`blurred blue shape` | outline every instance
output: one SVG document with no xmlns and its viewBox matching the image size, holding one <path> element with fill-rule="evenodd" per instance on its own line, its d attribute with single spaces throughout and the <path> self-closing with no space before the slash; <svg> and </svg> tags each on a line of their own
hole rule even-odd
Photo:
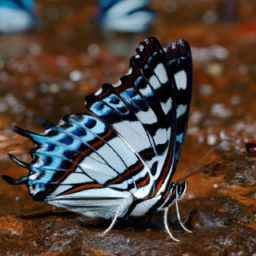
<svg viewBox="0 0 256 256">
<path fill-rule="evenodd" d="M 98 21 L 104 29 L 123 32 L 129 32 L 138 33 L 147 30 L 150 23 L 154 18 L 154 12 L 147 10 L 143 9 L 151 0 L 100 0 L 99 3 L 100 8 L 99 13 Z"/>
<path fill-rule="evenodd" d="M 33 12 L 34 4 L 33 0 L 0 0 L 0 33 L 8 33 L 19 32 L 27 29 L 33 26 L 34 24 L 34 17 Z"/>
</svg>

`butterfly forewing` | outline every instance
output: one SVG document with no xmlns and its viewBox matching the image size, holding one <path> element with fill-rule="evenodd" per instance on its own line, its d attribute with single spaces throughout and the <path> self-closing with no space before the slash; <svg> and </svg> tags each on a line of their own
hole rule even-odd
<svg viewBox="0 0 256 256">
<path fill-rule="evenodd" d="M 120 136 L 132 149 L 136 153 L 143 163 L 148 174 L 140 177 L 140 188 L 144 185 L 142 189 L 137 192 L 135 196 L 142 197 L 150 197 L 155 195 L 162 186 L 162 182 L 169 175 L 170 165 L 166 164 L 167 154 L 172 159 L 173 155 L 169 153 L 169 148 L 173 149 L 174 145 L 174 138 L 172 135 L 175 129 L 175 111 L 172 106 L 174 95 L 174 86 L 167 67 L 167 59 L 161 46 L 155 38 L 150 38 L 142 43 L 136 51 L 136 55 L 130 60 L 131 66 L 130 73 L 120 79 L 121 82 L 113 86 L 109 85 L 105 85 L 97 92 L 86 99 L 86 107 L 106 123 L 110 123 Z M 165 172 L 162 172 L 164 163 L 166 165 Z M 170 160 L 169 164 L 174 161 Z M 166 176 L 163 180 L 162 176 Z"/>
<path fill-rule="evenodd" d="M 182 39 L 165 48 L 165 52 L 168 60 L 168 64 L 170 71 L 174 76 L 175 82 L 176 106 L 177 126 L 176 139 L 174 168 L 176 167 L 179 157 L 185 135 L 186 130 L 188 121 L 192 89 L 192 58 L 190 49 L 189 45 L 186 41 Z"/>
</svg>

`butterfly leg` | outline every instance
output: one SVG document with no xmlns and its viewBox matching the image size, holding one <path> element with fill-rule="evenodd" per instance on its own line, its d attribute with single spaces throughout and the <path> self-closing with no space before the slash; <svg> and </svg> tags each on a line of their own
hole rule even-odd
<svg viewBox="0 0 256 256">
<path fill-rule="evenodd" d="M 191 231 L 185 227 L 181 221 L 179 211 L 178 205 L 178 201 L 176 199 L 175 203 L 176 205 L 176 209 L 178 221 L 182 228 L 186 231 L 190 233 L 192 233 L 192 231 Z"/>
<path fill-rule="evenodd" d="M 99 235 L 103 237 L 104 236 L 112 229 L 116 222 L 120 211 L 119 212 L 119 207 L 115 214 L 114 218 L 113 218 L 111 223 L 109 227 L 102 233 Z"/>
<path fill-rule="evenodd" d="M 177 239 L 173 237 L 173 236 L 170 231 L 168 226 L 168 222 L 167 218 L 168 216 L 168 212 L 169 208 L 165 208 L 164 215 L 164 222 L 165 228 L 167 232 L 171 238 L 173 240 L 177 242 L 179 242 L 181 241 Z"/>
</svg>

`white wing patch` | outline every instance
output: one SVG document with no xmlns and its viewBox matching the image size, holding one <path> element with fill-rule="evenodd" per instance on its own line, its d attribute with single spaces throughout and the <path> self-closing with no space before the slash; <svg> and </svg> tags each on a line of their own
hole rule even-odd
<svg viewBox="0 0 256 256">
<path fill-rule="evenodd" d="M 172 98 L 169 98 L 166 103 L 162 102 L 160 103 L 163 110 L 166 115 L 172 108 Z"/>
<path fill-rule="evenodd" d="M 153 93 L 149 85 L 147 84 L 145 88 L 140 88 L 139 90 L 141 94 L 146 96 L 153 95 Z"/>
<path fill-rule="evenodd" d="M 74 173 L 69 174 L 65 180 L 60 183 L 62 184 L 66 184 L 71 185 L 76 184 L 87 183 L 93 181 L 90 178 L 83 173 L 79 172 L 79 173 L 74 172 Z"/>
<path fill-rule="evenodd" d="M 113 87 L 119 87 L 122 83 L 120 79 L 117 83 L 113 84 Z"/>
<path fill-rule="evenodd" d="M 136 114 L 136 115 L 141 122 L 141 123 L 146 124 L 152 124 L 157 122 L 157 118 L 155 114 L 151 108 L 150 108 L 146 111 L 141 111 Z"/>
<path fill-rule="evenodd" d="M 97 92 L 94 93 L 95 96 L 99 96 L 102 92 L 103 91 L 101 87 Z"/>
<path fill-rule="evenodd" d="M 154 89 L 158 89 L 160 86 L 160 84 L 156 76 L 154 75 L 152 75 L 149 80 L 149 82 Z"/>
<path fill-rule="evenodd" d="M 104 184 L 107 180 L 115 178 L 117 175 L 117 173 L 108 166 L 108 165 L 100 163 L 91 158 L 87 157 L 80 163 L 80 167 L 91 177 L 99 183 L 102 184 Z M 92 154 L 92 158 L 94 153 Z"/>
<path fill-rule="evenodd" d="M 168 77 L 164 66 L 162 63 L 159 63 L 156 67 L 154 71 L 161 83 L 164 84 L 168 81 Z"/>
<path fill-rule="evenodd" d="M 122 159 L 127 166 L 130 166 L 136 163 L 137 159 L 135 155 L 127 145 L 118 137 L 116 137 L 109 141 L 108 142 L 108 143 L 111 147 L 115 149 Z"/>
<path fill-rule="evenodd" d="M 124 138 L 128 145 L 130 145 L 133 150 L 133 151 L 138 152 L 150 147 L 150 146 L 147 135 L 143 127 L 139 121 L 129 122 L 131 121 L 123 121 L 112 125 L 120 135 Z"/>
<path fill-rule="evenodd" d="M 166 129 L 163 129 L 159 128 L 153 138 L 154 138 L 155 143 L 158 144 L 162 144 L 166 143 L 168 139 L 167 134 L 167 133 Z"/>
<path fill-rule="evenodd" d="M 132 74 L 133 69 L 131 68 L 130 67 L 127 73 L 126 72 L 126 76 L 127 76 L 131 74 Z"/>
<path fill-rule="evenodd" d="M 53 197 L 53 198 L 57 195 L 64 192 L 69 189 L 73 188 L 73 185 L 60 185 L 62 186 L 58 186 L 53 192 L 52 194 L 51 192 L 51 197 Z M 30 194 L 32 190 L 31 187 L 33 186 L 30 186 Z"/>
<path fill-rule="evenodd" d="M 115 170 L 119 173 L 123 173 L 126 169 L 126 167 L 117 154 L 109 145 L 105 144 L 97 150 L 97 152 L 105 161 L 106 162 Z"/>
<path fill-rule="evenodd" d="M 187 87 L 187 76 L 184 70 L 180 71 L 179 72 L 174 74 L 174 78 L 175 78 L 176 85 L 178 89 L 179 90 L 183 89 L 184 91 Z"/>
<path fill-rule="evenodd" d="M 178 118 L 184 114 L 187 110 L 187 105 L 181 104 L 177 107 L 176 111 L 177 115 L 177 119 Z"/>
</svg>

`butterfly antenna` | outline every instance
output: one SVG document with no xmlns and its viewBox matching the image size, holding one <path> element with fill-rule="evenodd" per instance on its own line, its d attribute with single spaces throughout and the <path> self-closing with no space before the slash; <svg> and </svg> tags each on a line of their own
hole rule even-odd
<svg viewBox="0 0 256 256">
<path fill-rule="evenodd" d="M 179 242 L 181 241 L 177 239 L 173 237 L 173 236 L 169 229 L 168 224 L 168 219 L 167 221 L 169 207 L 167 208 L 165 208 L 164 215 L 164 222 L 165 228 L 167 232 L 173 241 L 178 242 Z"/>
<path fill-rule="evenodd" d="M 183 181 L 189 176 L 191 175 L 187 175 L 191 169 L 195 166 L 208 154 L 220 145 L 224 140 L 220 140 L 208 150 L 198 159 L 188 168 L 185 174 L 181 180 L 182 181 Z"/>
</svg>

